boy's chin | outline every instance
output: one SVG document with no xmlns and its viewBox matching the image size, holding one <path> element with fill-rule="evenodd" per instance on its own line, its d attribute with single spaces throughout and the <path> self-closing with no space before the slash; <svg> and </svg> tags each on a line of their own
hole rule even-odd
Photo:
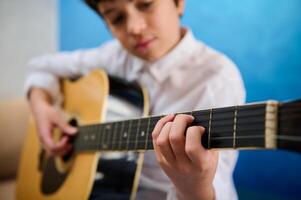
<svg viewBox="0 0 301 200">
<path fill-rule="evenodd" d="M 142 51 L 136 52 L 132 52 L 136 57 L 140 57 L 139 58 L 149 62 L 153 62 L 159 59 L 164 56 L 164 54 L 162 55 L 158 52 L 154 52 L 149 50 L 147 51 Z"/>
<path fill-rule="evenodd" d="M 133 53 L 136 57 L 140 57 L 139 58 L 149 62 L 159 59 L 155 57 L 157 56 L 151 54 L 147 52 L 133 52 Z"/>
</svg>

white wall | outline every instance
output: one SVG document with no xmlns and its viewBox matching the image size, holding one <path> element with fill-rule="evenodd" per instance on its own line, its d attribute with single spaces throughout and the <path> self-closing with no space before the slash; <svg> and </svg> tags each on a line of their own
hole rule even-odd
<svg viewBox="0 0 301 200">
<path fill-rule="evenodd" d="M 0 0 L 0 100 L 9 100 L 17 98 L 23 98 L 22 89 L 26 73 L 26 64 L 30 58 L 44 53 L 55 52 L 57 48 L 57 4 L 56 0 L 28 0 L 24 1 L 16 0 Z"/>
</svg>

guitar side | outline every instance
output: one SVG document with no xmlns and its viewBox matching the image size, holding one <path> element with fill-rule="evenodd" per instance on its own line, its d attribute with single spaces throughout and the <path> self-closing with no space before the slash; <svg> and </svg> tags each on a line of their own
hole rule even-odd
<svg viewBox="0 0 301 200">
<path fill-rule="evenodd" d="M 53 200 L 68 199 L 88 199 L 91 192 L 96 170 L 99 154 L 98 152 L 89 152 L 76 154 L 69 165 L 63 162 L 61 158 L 57 157 L 54 159 L 54 163 L 59 172 L 66 175 L 65 179 L 61 186 L 55 192 L 46 194 L 42 193 L 42 176 L 41 165 L 43 165 L 41 157 L 40 155 L 41 149 L 40 143 L 37 136 L 37 132 L 33 120 L 31 120 L 21 156 L 20 164 L 18 174 L 17 186 L 16 191 L 18 200 L 37 199 Z M 106 99 L 109 91 L 108 78 L 105 72 L 97 70 L 75 82 L 68 81 L 64 81 L 62 89 L 64 94 L 64 103 L 63 107 L 67 114 L 74 117 L 79 121 L 81 125 L 95 123 L 102 121 L 105 117 Z"/>
</svg>

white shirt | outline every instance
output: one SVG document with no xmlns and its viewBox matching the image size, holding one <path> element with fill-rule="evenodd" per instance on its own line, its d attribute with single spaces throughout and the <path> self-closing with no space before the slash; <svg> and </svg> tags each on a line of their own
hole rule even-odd
<svg viewBox="0 0 301 200">
<path fill-rule="evenodd" d="M 86 50 L 80 50 L 72 52 L 65 52 L 53 55 L 47 55 L 33 59 L 29 64 L 29 73 L 25 85 L 26 93 L 32 86 L 44 88 L 49 91 L 52 97 L 60 102 L 61 96 L 59 90 L 59 86 L 58 77 L 73 77 L 85 74 L 94 69 L 99 68 L 105 69 L 108 73 L 122 77 L 128 80 L 135 80 L 147 88 L 149 92 L 150 100 L 151 115 L 164 114 L 185 111 L 242 104 L 245 100 L 245 92 L 243 83 L 239 71 L 230 59 L 195 39 L 191 31 L 188 30 L 185 35 L 175 48 L 162 58 L 152 63 L 149 63 L 139 58 L 134 56 L 125 50 L 117 40 L 110 41 L 97 48 Z M 145 153 L 145 157 L 140 182 L 140 189 L 137 195 L 137 199 L 176 199 L 176 194 L 171 182 L 161 169 L 156 160 L 154 152 L 150 151 Z M 232 175 L 237 159 L 237 151 L 226 150 L 220 151 L 217 171 L 213 182 L 217 199 L 238 199 L 233 182 Z"/>
</svg>

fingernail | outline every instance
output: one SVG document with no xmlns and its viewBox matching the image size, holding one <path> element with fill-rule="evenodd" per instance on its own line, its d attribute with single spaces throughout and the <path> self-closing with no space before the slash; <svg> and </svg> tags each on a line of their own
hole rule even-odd
<svg viewBox="0 0 301 200">
<path fill-rule="evenodd" d="M 169 114 L 169 117 L 175 117 L 175 114 Z"/>
<path fill-rule="evenodd" d="M 70 133 L 75 134 L 77 132 L 77 128 L 71 127 L 69 129 Z"/>
</svg>

